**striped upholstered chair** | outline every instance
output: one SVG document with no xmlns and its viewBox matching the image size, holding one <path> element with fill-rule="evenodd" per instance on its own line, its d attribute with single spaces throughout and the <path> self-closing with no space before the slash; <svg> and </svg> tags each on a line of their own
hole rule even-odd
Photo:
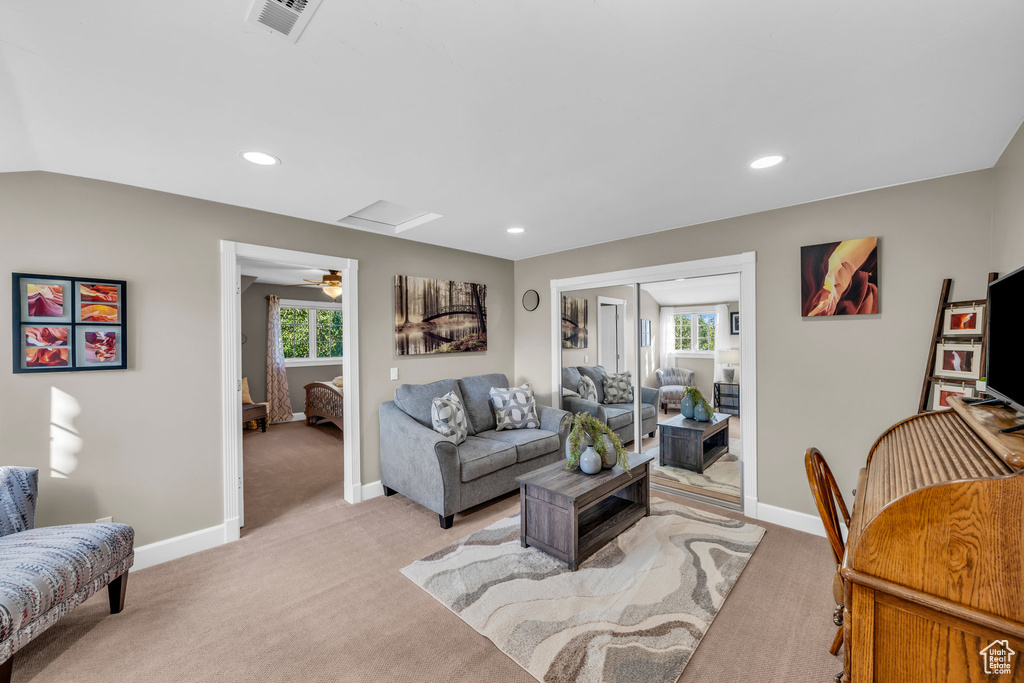
<svg viewBox="0 0 1024 683">
<path fill-rule="evenodd" d="M 658 401 L 662 411 L 666 411 L 670 405 L 679 405 L 684 391 L 689 386 L 693 386 L 695 374 L 692 370 L 676 367 L 657 368 L 656 375 L 659 396 Z"/>
<path fill-rule="evenodd" d="M 101 588 L 107 585 L 111 612 L 117 613 L 123 610 L 128 572 L 134 561 L 134 530 L 126 524 L 81 524 L 34 529 L 38 470 L 33 468 L 0 467 L 0 683 L 9 683 L 12 675 L 14 654 Z"/>
</svg>

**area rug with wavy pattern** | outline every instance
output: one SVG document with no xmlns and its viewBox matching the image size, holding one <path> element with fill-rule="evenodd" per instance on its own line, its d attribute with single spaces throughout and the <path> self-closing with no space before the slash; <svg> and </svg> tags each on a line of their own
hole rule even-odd
<svg viewBox="0 0 1024 683">
<path fill-rule="evenodd" d="M 534 548 L 521 548 L 519 514 L 508 517 L 404 568 L 401 572 L 475 629 L 536 678 L 547 683 L 675 683 L 765 533 L 763 528 L 666 501 L 652 500 L 651 513 L 581 564 L 577 572 L 568 571 L 566 564 Z"/>
</svg>

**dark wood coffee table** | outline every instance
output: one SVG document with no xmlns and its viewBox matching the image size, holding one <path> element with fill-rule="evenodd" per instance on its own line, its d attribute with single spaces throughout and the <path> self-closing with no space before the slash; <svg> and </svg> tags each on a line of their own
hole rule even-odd
<svg viewBox="0 0 1024 683">
<path fill-rule="evenodd" d="M 658 423 L 660 435 L 659 465 L 668 465 L 702 473 L 728 451 L 729 443 L 728 427 L 729 423 L 729 415 L 715 412 L 711 422 L 701 422 L 678 415 Z"/>
<path fill-rule="evenodd" d="M 516 478 L 521 486 L 521 543 L 523 547 L 534 546 L 568 563 L 570 570 L 575 571 L 581 562 L 640 519 L 650 514 L 650 492 L 649 463 L 654 456 L 630 453 L 630 473 L 617 466 L 594 475 L 565 470 L 565 461 L 557 462 Z"/>
</svg>

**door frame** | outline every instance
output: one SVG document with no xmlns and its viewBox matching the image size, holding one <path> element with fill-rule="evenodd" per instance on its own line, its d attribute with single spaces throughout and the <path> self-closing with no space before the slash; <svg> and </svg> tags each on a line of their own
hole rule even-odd
<svg viewBox="0 0 1024 683">
<path fill-rule="evenodd" d="M 601 335 L 600 314 L 602 305 L 610 305 L 616 307 L 616 335 L 618 347 L 618 353 L 616 363 L 615 372 L 620 372 L 618 365 L 618 361 L 624 351 L 625 341 L 625 331 L 624 327 L 625 319 L 625 311 L 627 300 L 602 296 L 598 296 L 597 299 L 596 325 L 597 329 L 596 339 L 597 351 L 597 364 L 601 364 Z"/>
<path fill-rule="evenodd" d="M 220 296 L 221 300 L 222 413 L 222 430 L 225 542 L 239 539 L 241 526 L 244 520 L 243 491 L 241 403 L 241 261 L 262 261 L 341 271 L 344 290 L 343 301 L 343 375 L 346 381 L 343 400 L 344 450 L 344 499 L 351 504 L 362 501 L 360 456 L 359 381 L 357 356 L 358 350 L 358 260 L 222 240 L 220 244 L 221 268 Z"/>
<path fill-rule="evenodd" d="M 742 376 L 740 384 L 742 456 L 741 497 L 742 513 L 757 519 L 758 504 L 757 491 L 757 459 L 756 282 L 756 252 L 745 252 L 739 254 L 553 280 L 551 280 L 552 352 L 552 405 L 557 408 L 561 405 L 561 353 L 560 298 L 562 293 L 576 290 L 619 285 L 639 285 L 667 280 L 737 273 L 740 277 L 740 321 L 742 340 L 740 344 Z M 640 378 L 641 353 L 636 353 L 633 365 L 634 376 Z M 634 414 L 641 414 L 641 391 L 635 391 Z M 639 350 L 639 315 L 636 315 L 633 333 Z M 640 288 L 634 287 L 634 299 L 639 312 Z M 640 439 L 641 421 L 634 421 L 634 429 Z"/>
</svg>

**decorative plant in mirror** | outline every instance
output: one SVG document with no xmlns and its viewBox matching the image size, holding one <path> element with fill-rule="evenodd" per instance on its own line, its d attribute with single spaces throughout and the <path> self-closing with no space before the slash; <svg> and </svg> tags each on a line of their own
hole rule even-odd
<svg viewBox="0 0 1024 683">
<path fill-rule="evenodd" d="M 572 418 L 568 444 L 567 463 L 566 470 L 570 470 L 580 467 L 580 460 L 583 450 L 589 448 L 582 442 L 587 441 L 600 457 L 602 461 L 607 461 L 606 453 L 609 446 L 614 450 L 618 464 L 631 476 L 628 457 L 625 449 L 619 437 L 605 424 L 596 418 L 585 413 L 578 413 Z"/>
<path fill-rule="evenodd" d="M 713 409 L 707 401 L 700 390 L 696 387 L 690 386 L 685 389 L 685 396 L 691 400 L 694 407 L 693 419 L 702 422 L 708 422 L 713 418 L 714 414 Z"/>
</svg>

